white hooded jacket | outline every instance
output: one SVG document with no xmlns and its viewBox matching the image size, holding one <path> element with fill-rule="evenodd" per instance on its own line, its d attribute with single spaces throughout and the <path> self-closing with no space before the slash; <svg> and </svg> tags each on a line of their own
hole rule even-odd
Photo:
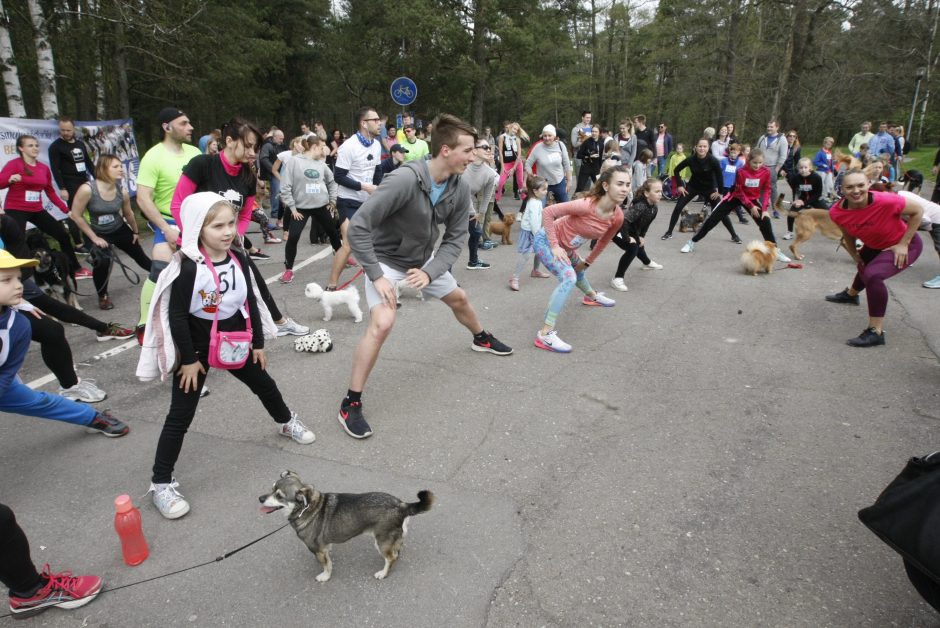
<svg viewBox="0 0 940 628">
<path fill-rule="evenodd" d="M 203 263 L 204 257 L 199 249 L 198 238 L 210 208 L 217 203 L 226 201 L 223 197 L 213 192 L 199 192 L 189 196 L 183 201 L 180 212 L 182 223 L 182 244 L 158 279 L 148 313 L 142 349 L 137 367 L 136 374 L 141 381 L 151 381 L 158 378 L 163 382 L 178 368 L 178 353 L 170 331 L 169 314 L 170 286 L 179 275 L 183 255 L 198 263 Z M 256 281 L 251 281 L 261 319 L 264 337 L 274 339 L 277 335 L 277 328 L 269 311 L 261 297 Z M 251 269 L 245 268 L 244 272 L 249 273 Z"/>
</svg>

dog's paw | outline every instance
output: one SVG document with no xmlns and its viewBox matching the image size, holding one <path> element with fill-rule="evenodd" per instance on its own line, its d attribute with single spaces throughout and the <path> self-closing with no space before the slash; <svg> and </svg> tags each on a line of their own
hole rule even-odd
<svg viewBox="0 0 940 628">
<path fill-rule="evenodd" d="M 331 320 L 331 317 L 327 316 L 325 316 L 322 320 L 327 322 Z"/>
<path fill-rule="evenodd" d="M 326 582 L 331 579 L 331 574 L 327 572 L 323 572 L 316 576 L 316 580 L 321 583 Z"/>
<path fill-rule="evenodd" d="M 387 571 L 383 569 L 375 573 L 374 576 L 376 579 L 380 580 L 384 579 L 387 575 Z"/>
<path fill-rule="evenodd" d="M 362 322 L 363 319 L 362 316 L 359 316 L 354 318 L 354 322 L 358 323 Z"/>
</svg>

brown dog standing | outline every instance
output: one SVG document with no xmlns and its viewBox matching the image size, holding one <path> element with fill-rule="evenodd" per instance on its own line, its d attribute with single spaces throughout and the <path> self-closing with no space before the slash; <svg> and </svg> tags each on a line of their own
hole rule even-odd
<svg viewBox="0 0 940 628">
<path fill-rule="evenodd" d="M 489 226 L 491 234 L 497 234 L 501 235 L 501 243 L 505 245 L 511 245 L 512 243 L 510 238 L 511 226 L 515 223 L 516 213 L 505 213 L 502 222 L 491 222 Z"/>
</svg>

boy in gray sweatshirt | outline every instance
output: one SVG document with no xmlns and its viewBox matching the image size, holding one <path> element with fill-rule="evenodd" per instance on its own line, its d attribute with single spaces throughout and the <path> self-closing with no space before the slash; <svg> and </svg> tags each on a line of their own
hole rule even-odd
<svg viewBox="0 0 940 628">
<path fill-rule="evenodd" d="M 431 159 L 408 162 L 387 176 L 351 219 L 347 231 L 351 249 L 366 274 L 365 291 L 370 313 L 369 327 L 355 350 L 349 388 L 340 408 L 338 419 L 344 430 L 353 438 L 366 438 L 373 433 L 362 412 L 362 392 L 380 351 L 396 320 L 397 305 L 396 284 L 402 282 L 428 296 L 436 297 L 452 309 L 455 318 L 473 334 L 472 350 L 510 356 L 512 350 L 484 329 L 465 293 L 456 283 L 449 270 L 457 260 L 468 233 L 468 217 L 471 205 L 469 185 L 460 176 L 474 158 L 474 143 L 478 138 L 473 127 L 453 115 L 441 114 L 433 123 L 434 132 L 431 142 Z M 435 250 L 441 224 L 445 229 L 439 248 Z"/>
</svg>

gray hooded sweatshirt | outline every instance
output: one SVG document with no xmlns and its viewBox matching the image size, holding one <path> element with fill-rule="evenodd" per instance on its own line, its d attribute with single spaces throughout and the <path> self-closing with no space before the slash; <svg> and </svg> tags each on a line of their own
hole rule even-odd
<svg viewBox="0 0 940 628">
<path fill-rule="evenodd" d="M 379 261 L 403 273 L 412 268 L 422 268 L 432 281 L 443 275 L 457 260 L 468 237 L 468 217 L 471 206 L 469 185 L 458 175 L 449 176 L 446 187 L 436 205 L 432 206 L 430 196 L 432 183 L 427 160 L 418 160 L 406 163 L 385 177 L 377 189 L 360 207 L 350 222 L 348 228 L 349 243 L 353 253 L 371 281 L 375 281 L 383 276 Z M 443 225 L 444 234 L 438 250 L 433 249 L 440 233 L 439 225 Z"/>
<path fill-rule="evenodd" d="M 327 166 L 325 161 L 311 159 L 302 154 L 293 156 L 280 171 L 281 186 L 280 199 L 290 209 L 312 209 L 326 206 L 327 204 L 336 202 L 338 189 L 332 172 Z"/>
</svg>

